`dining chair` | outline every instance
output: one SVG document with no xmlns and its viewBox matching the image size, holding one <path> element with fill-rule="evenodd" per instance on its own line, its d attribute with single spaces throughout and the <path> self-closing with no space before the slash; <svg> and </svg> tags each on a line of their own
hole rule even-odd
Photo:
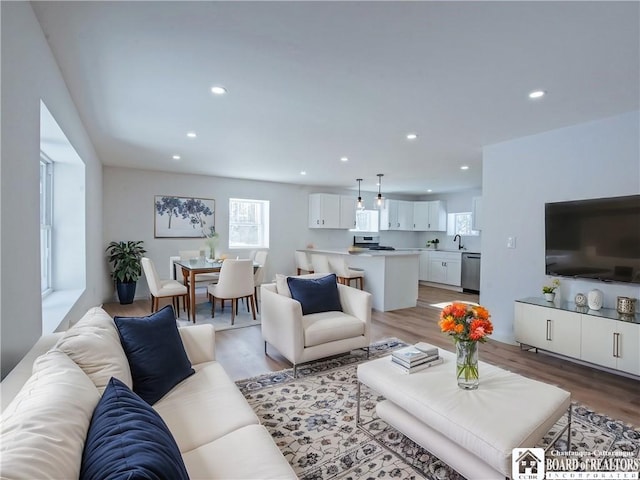
<svg viewBox="0 0 640 480">
<path fill-rule="evenodd" d="M 253 319 L 256 320 L 256 309 L 254 291 L 253 261 L 249 259 L 228 259 L 223 261 L 218 282 L 216 285 L 209 285 L 208 290 L 209 298 L 212 305 L 212 318 L 214 317 L 216 299 L 220 300 L 223 306 L 225 300 L 231 300 L 231 325 L 233 325 L 238 308 L 238 299 L 247 298 L 250 303 Z"/>
<path fill-rule="evenodd" d="M 180 304 L 179 299 L 183 297 L 183 307 L 187 312 L 189 311 L 188 298 L 188 288 L 177 280 L 164 280 L 160 279 L 154 264 L 149 258 L 143 257 L 141 260 L 142 267 L 148 284 L 151 295 L 151 311 L 152 313 L 158 310 L 159 298 L 164 298 L 171 297 L 176 315 L 179 313 Z"/>
<path fill-rule="evenodd" d="M 355 280 L 356 287 L 363 291 L 364 287 L 364 270 L 349 267 L 345 259 L 341 257 L 332 257 L 329 261 L 332 271 L 336 274 L 338 282 L 351 287 L 351 281 Z"/>
<path fill-rule="evenodd" d="M 254 262 L 260 266 L 255 269 L 254 276 L 254 295 L 256 303 L 256 309 L 259 314 L 259 300 L 258 293 L 260 285 L 263 283 L 265 274 L 265 268 L 268 256 L 268 251 L 257 251 L 254 258 Z"/>
<path fill-rule="evenodd" d="M 219 272 L 213 273 L 201 273 L 195 275 L 195 280 L 196 286 L 199 284 L 206 284 L 217 283 L 219 276 Z M 183 261 L 187 261 L 193 258 L 200 258 L 200 250 L 184 250 L 179 252 L 180 258 Z"/>
<path fill-rule="evenodd" d="M 294 252 L 297 271 L 297 275 L 301 275 L 302 272 L 310 273 L 314 273 L 313 271 L 313 267 L 308 257 L 306 252 L 297 250 Z"/>
<path fill-rule="evenodd" d="M 311 257 L 313 273 L 334 273 L 329 263 L 327 255 L 317 254 L 312 254 Z"/>
</svg>

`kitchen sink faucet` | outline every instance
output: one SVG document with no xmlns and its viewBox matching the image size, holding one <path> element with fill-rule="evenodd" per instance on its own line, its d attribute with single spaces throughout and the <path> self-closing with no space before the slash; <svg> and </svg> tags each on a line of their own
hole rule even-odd
<svg viewBox="0 0 640 480">
<path fill-rule="evenodd" d="M 461 243 L 461 236 L 458 234 L 456 234 L 453 239 L 453 240 L 455 243 L 457 238 L 458 242 L 458 249 L 460 250 L 464 248 L 464 247 Z"/>
</svg>

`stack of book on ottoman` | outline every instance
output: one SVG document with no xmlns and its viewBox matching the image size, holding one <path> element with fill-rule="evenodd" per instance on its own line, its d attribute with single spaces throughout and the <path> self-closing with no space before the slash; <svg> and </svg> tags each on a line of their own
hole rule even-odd
<svg viewBox="0 0 640 480">
<path fill-rule="evenodd" d="M 406 373 L 412 373 L 436 365 L 443 363 L 443 359 L 439 356 L 438 349 L 429 345 L 423 343 L 419 343 L 415 345 L 402 348 L 392 352 L 391 358 L 392 364 L 398 367 Z"/>
</svg>

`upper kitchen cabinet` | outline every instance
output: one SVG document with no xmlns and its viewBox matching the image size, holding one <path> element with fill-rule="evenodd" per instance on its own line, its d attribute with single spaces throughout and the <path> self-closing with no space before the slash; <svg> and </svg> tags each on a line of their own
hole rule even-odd
<svg viewBox="0 0 640 480">
<path fill-rule="evenodd" d="M 335 194 L 316 193 L 309 195 L 309 228 L 340 229 L 351 229 L 355 227 L 356 204 L 354 198 L 350 196 L 343 196 Z"/>
<path fill-rule="evenodd" d="M 340 219 L 341 209 L 340 205 L 341 195 L 318 193 L 309 195 L 309 228 L 340 229 Z"/>
<path fill-rule="evenodd" d="M 397 200 L 386 199 L 380 214 L 380 230 L 413 230 L 413 202 Z"/>
<path fill-rule="evenodd" d="M 352 229 L 356 227 L 356 211 L 357 203 L 353 196 L 344 196 L 344 195 L 340 197 L 340 229 Z"/>
<path fill-rule="evenodd" d="M 413 202 L 413 230 L 418 231 L 446 231 L 446 226 L 447 216 L 445 202 L 443 201 L 421 201 L 419 202 Z"/>
<path fill-rule="evenodd" d="M 472 229 L 478 231 L 482 230 L 482 197 L 473 197 L 472 202 Z"/>
</svg>

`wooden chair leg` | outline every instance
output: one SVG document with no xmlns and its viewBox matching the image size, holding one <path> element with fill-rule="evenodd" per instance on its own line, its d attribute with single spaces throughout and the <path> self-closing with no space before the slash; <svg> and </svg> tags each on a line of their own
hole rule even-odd
<svg viewBox="0 0 640 480">
<path fill-rule="evenodd" d="M 214 318 L 215 306 L 215 297 L 212 296 L 211 299 L 211 317 Z"/>
<path fill-rule="evenodd" d="M 253 295 L 250 296 L 252 315 L 253 313 L 253 320 L 256 320 L 256 309 L 257 309 L 255 296 Z"/>
<path fill-rule="evenodd" d="M 256 312 L 259 313 L 259 309 L 258 294 L 258 290 L 256 285 L 254 288 L 254 300 L 256 308 Z"/>
<path fill-rule="evenodd" d="M 231 325 L 234 325 L 235 315 L 237 308 L 237 300 L 236 298 L 234 302 L 233 298 L 231 301 Z"/>
</svg>

